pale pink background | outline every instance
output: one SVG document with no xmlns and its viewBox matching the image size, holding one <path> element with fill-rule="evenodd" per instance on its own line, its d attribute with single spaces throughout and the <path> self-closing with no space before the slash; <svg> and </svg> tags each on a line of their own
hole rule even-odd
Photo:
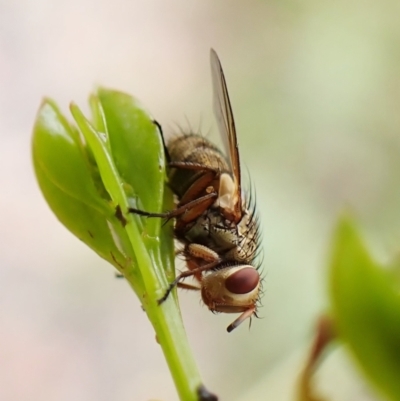
<svg viewBox="0 0 400 401">
<path fill-rule="evenodd" d="M 254 321 L 250 331 L 244 326 L 229 335 L 224 331 L 232 316 L 213 315 L 200 305 L 196 294 L 181 293 L 183 313 L 189 337 L 206 385 L 224 400 L 292 400 L 293 384 L 310 340 L 313 322 L 326 305 L 326 272 L 332 228 L 340 208 L 349 204 L 355 212 L 367 241 L 383 261 L 399 251 L 400 225 L 400 45 L 399 2 L 391 0 L 377 2 L 339 0 L 334 2 L 302 1 L 183 1 L 4 0 L 0 2 L 0 401 L 96 401 L 177 400 L 176 392 L 151 327 L 129 287 L 121 280 L 115 280 L 113 269 L 70 234 L 53 216 L 37 188 L 30 157 L 30 137 L 36 111 L 43 96 L 52 96 L 68 114 L 68 104 L 72 99 L 84 108 L 89 91 L 99 84 L 133 93 L 169 132 L 174 132 L 176 125 L 200 127 L 212 138 L 217 138 L 212 112 L 209 48 L 214 46 L 223 62 L 237 123 L 242 160 L 250 172 L 256 190 L 264 231 L 265 298 L 260 320 Z M 342 351 L 338 350 L 327 360 L 318 383 L 336 401 L 371 400 L 371 391 Z"/>
</svg>

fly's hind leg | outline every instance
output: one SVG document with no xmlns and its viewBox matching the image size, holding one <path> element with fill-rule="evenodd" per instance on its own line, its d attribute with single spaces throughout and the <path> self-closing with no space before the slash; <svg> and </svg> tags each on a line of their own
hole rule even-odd
<svg viewBox="0 0 400 401">
<path fill-rule="evenodd" d="M 175 217 L 180 217 L 181 223 L 186 224 L 192 222 L 197 218 L 205 211 L 212 206 L 218 196 L 218 192 L 213 183 L 220 174 L 220 170 L 214 168 L 195 163 L 181 162 L 174 162 L 168 161 L 169 167 L 180 169 L 186 169 L 200 172 L 199 177 L 192 184 L 182 196 L 176 209 L 161 213 L 149 212 L 139 209 L 130 207 L 127 212 L 149 217 L 153 217 L 164 218 L 168 220 Z M 167 148 L 166 150 L 168 158 L 169 157 Z"/>
<path fill-rule="evenodd" d="M 134 208 L 130 207 L 128 208 L 128 212 L 148 217 L 155 217 L 169 219 L 187 214 L 195 210 L 196 212 L 196 218 L 200 215 L 212 205 L 218 195 L 214 192 L 212 192 L 194 200 L 187 203 L 173 210 L 166 212 L 161 213 L 157 213 L 149 212 Z"/>
<path fill-rule="evenodd" d="M 200 291 L 201 289 L 200 287 L 189 284 L 183 283 L 178 283 L 177 286 L 178 288 L 183 289 L 196 291 Z"/>
<path fill-rule="evenodd" d="M 153 123 L 157 128 L 160 134 L 160 136 L 162 140 L 164 151 L 166 158 L 168 163 L 170 163 L 171 159 L 165 140 L 162 128 L 160 123 L 157 122 L 159 121 L 153 120 Z"/>
</svg>

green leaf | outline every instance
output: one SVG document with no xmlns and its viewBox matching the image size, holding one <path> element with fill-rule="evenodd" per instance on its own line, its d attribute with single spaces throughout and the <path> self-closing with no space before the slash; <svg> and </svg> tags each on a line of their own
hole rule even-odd
<svg viewBox="0 0 400 401">
<path fill-rule="evenodd" d="M 68 122 L 52 100 L 45 99 L 40 107 L 34 127 L 32 144 L 33 158 L 35 166 L 40 166 L 42 173 L 56 186 L 63 192 L 76 199 L 96 209 L 107 216 L 110 212 L 110 208 L 106 200 L 102 199 L 99 195 L 94 178 L 93 171 L 85 149 L 76 130 L 70 126 Z"/>
<path fill-rule="evenodd" d="M 152 212 L 172 209 L 172 192 L 164 190 L 166 178 L 163 141 L 156 125 L 138 105 L 134 98 L 126 94 L 111 90 L 101 89 L 89 98 L 93 117 L 92 123 L 85 117 L 76 105 L 71 104 L 71 110 L 80 131 L 70 126 L 51 100 L 45 100 L 39 111 L 33 134 L 33 159 L 38 182 L 49 205 L 60 221 L 74 234 L 120 270 L 140 299 L 141 304 L 153 326 L 159 343 L 165 355 L 181 399 L 187 401 L 198 401 L 198 390 L 203 388 L 195 362 L 192 358 L 182 322 L 178 303 L 174 295 L 160 306 L 157 301 L 163 294 L 174 277 L 174 258 L 173 229 L 170 223 L 166 224 L 159 218 L 144 218 L 127 212 L 130 205 Z"/>
<path fill-rule="evenodd" d="M 34 128 L 32 146 L 34 166 L 39 185 L 46 200 L 57 217 L 71 232 L 99 254 L 103 258 L 116 265 L 114 258 L 122 262 L 124 258 L 115 242 L 109 223 L 115 221 L 114 210 L 110 206 L 108 200 L 102 199 L 97 190 L 91 170 L 82 144 L 76 131 L 71 127 L 51 100 L 45 100 L 40 107 Z"/>
<path fill-rule="evenodd" d="M 122 264 L 125 259 L 116 245 L 106 219 L 95 209 L 63 192 L 48 179 L 46 175 L 41 169 L 40 165 L 36 165 L 35 168 L 38 181 L 41 189 L 49 205 L 60 221 L 64 226 L 103 258 L 115 265 L 115 260 Z"/>
<path fill-rule="evenodd" d="M 336 230 L 332 262 L 330 270 L 330 296 L 334 321 L 339 335 L 347 344 L 352 353 L 365 373 L 376 386 L 392 400 L 400 401 L 400 299 L 397 282 L 393 280 L 391 274 L 371 258 L 361 240 L 353 223 L 349 217 L 343 217 L 340 221 Z"/>
<path fill-rule="evenodd" d="M 107 125 L 111 151 L 113 155 L 115 164 L 123 181 L 131 186 L 132 194 L 135 198 L 137 207 L 150 212 L 160 212 L 163 205 L 163 195 L 165 183 L 165 160 L 162 139 L 157 127 L 147 114 L 140 108 L 136 99 L 129 95 L 118 91 L 101 88 L 96 92 L 102 107 Z M 161 219 L 146 219 L 146 233 L 151 237 L 157 237 L 162 223 Z"/>
</svg>

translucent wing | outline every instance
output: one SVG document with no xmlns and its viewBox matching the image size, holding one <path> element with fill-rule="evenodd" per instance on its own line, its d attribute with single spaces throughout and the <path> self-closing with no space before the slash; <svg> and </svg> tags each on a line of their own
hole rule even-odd
<svg viewBox="0 0 400 401">
<path fill-rule="evenodd" d="M 242 215 L 241 202 L 241 179 L 240 164 L 238 146 L 235 125 L 231 106 L 228 93 L 225 79 L 221 64 L 217 54 L 212 48 L 210 52 L 211 69 L 212 73 L 214 110 L 225 149 L 232 169 L 235 188 L 234 211 L 234 217 L 235 221 L 239 221 Z"/>
</svg>

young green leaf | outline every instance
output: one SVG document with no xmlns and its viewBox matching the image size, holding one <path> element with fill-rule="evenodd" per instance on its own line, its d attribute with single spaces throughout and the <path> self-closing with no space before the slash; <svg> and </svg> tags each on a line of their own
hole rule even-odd
<svg viewBox="0 0 400 401">
<path fill-rule="evenodd" d="M 70 126 L 53 101 L 45 99 L 40 107 L 33 132 L 32 150 L 33 154 L 33 162 L 39 185 L 46 200 L 58 219 L 75 235 L 105 259 L 114 264 L 116 259 L 123 262 L 124 258 L 116 244 L 108 224 L 108 220 L 115 220 L 114 212 L 107 199 L 102 199 L 96 188 L 96 184 L 84 148 L 76 131 Z"/>
<path fill-rule="evenodd" d="M 139 297 L 141 304 L 153 326 L 159 343 L 164 353 L 181 399 L 186 401 L 199 401 L 198 389 L 203 388 L 195 362 L 191 355 L 181 318 L 179 307 L 174 293 L 160 306 L 157 301 L 164 293 L 174 275 L 173 261 L 174 257 L 173 232 L 170 223 L 166 224 L 159 218 L 144 218 L 127 212 L 130 205 L 152 212 L 169 211 L 173 207 L 171 191 L 164 191 L 166 179 L 164 146 L 158 127 L 138 105 L 134 97 L 113 90 L 101 89 L 89 98 L 94 120 L 88 120 L 75 104 L 71 104 L 71 110 L 80 131 L 70 126 L 52 101 L 45 101 L 39 111 L 33 134 L 33 159 L 38 182 L 49 205 L 60 221 L 73 233 L 104 258 L 118 268 Z"/>
</svg>

